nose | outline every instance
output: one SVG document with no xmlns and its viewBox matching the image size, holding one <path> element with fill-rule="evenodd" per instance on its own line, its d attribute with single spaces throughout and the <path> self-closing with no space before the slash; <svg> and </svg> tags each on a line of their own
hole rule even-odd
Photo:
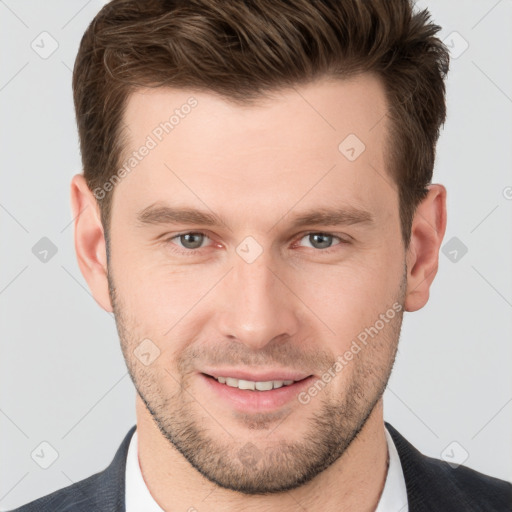
<svg viewBox="0 0 512 512">
<path fill-rule="evenodd" d="M 255 261 L 249 263 L 235 253 L 233 261 L 234 268 L 228 274 L 222 283 L 223 309 L 218 315 L 220 322 L 220 331 L 222 335 L 240 342 L 254 350 L 261 349 L 273 340 L 281 337 L 285 339 L 292 336 L 297 332 L 299 323 L 297 314 L 300 310 L 300 302 L 289 288 L 286 272 L 278 267 L 273 260 L 269 251 L 264 251 Z"/>
</svg>

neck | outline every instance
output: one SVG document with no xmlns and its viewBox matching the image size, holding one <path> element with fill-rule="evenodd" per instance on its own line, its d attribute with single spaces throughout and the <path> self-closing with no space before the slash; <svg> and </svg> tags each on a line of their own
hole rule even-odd
<svg viewBox="0 0 512 512">
<path fill-rule="evenodd" d="M 378 402 L 361 431 L 339 459 L 311 481 L 296 489 L 280 494 L 249 496 L 219 487 L 202 476 L 160 432 L 140 397 L 136 394 L 136 408 L 139 462 L 144 480 L 152 496 L 163 510 L 208 510 L 212 512 L 228 512 L 242 510 L 249 512 L 271 511 L 288 512 L 296 511 L 299 503 L 301 509 L 326 512 L 335 511 L 372 512 L 377 506 L 386 479 L 388 463 L 387 443 L 384 429 L 382 397 Z"/>
</svg>

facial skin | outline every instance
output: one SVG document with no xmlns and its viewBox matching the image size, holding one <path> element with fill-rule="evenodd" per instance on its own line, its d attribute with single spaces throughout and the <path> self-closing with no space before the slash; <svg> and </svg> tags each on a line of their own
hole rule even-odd
<svg viewBox="0 0 512 512">
<path fill-rule="evenodd" d="M 137 391 L 136 404 L 140 467 L 151 494 L 164 510 L 297 510 L 298 504 L 309 510 L 375 510 L 386 476 L 387 450 L 384 432 L 382 398 L 395 357 L 404 310 L 413 312 L 425 306 L 438 264 L 438 255 L 446 225 L 446 189 L 434 184 L 415 214 L 410 248 L 406 253 L 401 236 L 397 187 L 386 170 L 387 105 L 380 81 L 369 74 L 346 81 L 322 80 L 274 94 L 274 98 L 244 108 L 205 92 L 166 89 L 140 90 L 130 97 L 124 120 L 129 128 L 128 154 L 140 147 L 156 127 L 192 96 L 199 102 L 114 189 L 109 268 L 97 202 L 80 175 L 74 176 L 71 187 L 75 226 L 75 244 L 79 265 L 98 304 L 107 311 L 114 311 L 124 356 Z M 396 304 L 401 310 L 365 345 L 307 405 L 295 398 L 274 410 L 244 411 L 212 390 L 202 372 L 229 367 L 246 371 L 291 370 L 319 379 L 365 328 L 372 326 Z M 151 224 L 137 222 L 137 213 L 154 204 L 196 209 L 221 217 L 225 224 L 211 225 L 177 223 Z M 294 218 L 308 210 L 351 207 L 370 212 L 374 222 L 337 225 L 318 223 L 292 228 Z M 349 134 L 356 134 L 367 148 L 352 162 L 337 147 Z M 145 338 L 160 350 L 157 358 L 147 366 L 133 353 Z M 251 263 L 241 256 L 240 247 L 262 251 Z M 199 232 L 206 236 L 180 237 L 175 235 Z M 245 247 L 246 237 L 254 239 L 253 245 Z"/>
</svg>

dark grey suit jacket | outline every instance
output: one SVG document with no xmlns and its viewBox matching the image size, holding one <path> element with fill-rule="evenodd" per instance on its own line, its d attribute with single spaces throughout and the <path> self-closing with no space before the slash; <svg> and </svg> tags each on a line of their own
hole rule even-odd
<svg viewBox="0 0 512 512">
<path fill-rule="evenodd" d="M 488 476 L 463 466 L 453 468 L 446 462 L 425 456 L 412 446 L 399 432 L 386 422 L 386 426 L 394 441 L 402 465 L 407 491 L 410 512 L 512 512 L 512 484 L 508 482 Z M 16 509 L 12 512 L 125 512 L 125 469 L 127 453 L 130 440 L 136 428 L 134 425 L 129 431 L 118 449 L 112 462 L 106 469 L 89 477 Z"/>
</svg>

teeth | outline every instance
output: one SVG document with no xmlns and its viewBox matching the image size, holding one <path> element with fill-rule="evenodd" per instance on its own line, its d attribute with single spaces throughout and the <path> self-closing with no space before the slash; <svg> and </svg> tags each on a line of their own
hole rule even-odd
<svg viewBox="0 0 512 512">
<path fill-rule="evenodd" d="M 258 381 L 258 382 L 219 376 L 215 378 L 221 383 L 225 384 L 231 387 L 236 387 L 240 389 L 247 390 L 253 390 L 266 391 L 279 388 L 283 386 L 287 386 L 292 384 L 296 381 L 291 380 L 267 381 Z"/>
<path fill-rule="evenodd" d="M 272 390 L 274 386 L 273 382 L 272 381 L 268 381 L 266 382 L 257 382 L 254 384 L 255 388 L 256 389 L 260 391 L 265 391 Z"/>
</svg>

